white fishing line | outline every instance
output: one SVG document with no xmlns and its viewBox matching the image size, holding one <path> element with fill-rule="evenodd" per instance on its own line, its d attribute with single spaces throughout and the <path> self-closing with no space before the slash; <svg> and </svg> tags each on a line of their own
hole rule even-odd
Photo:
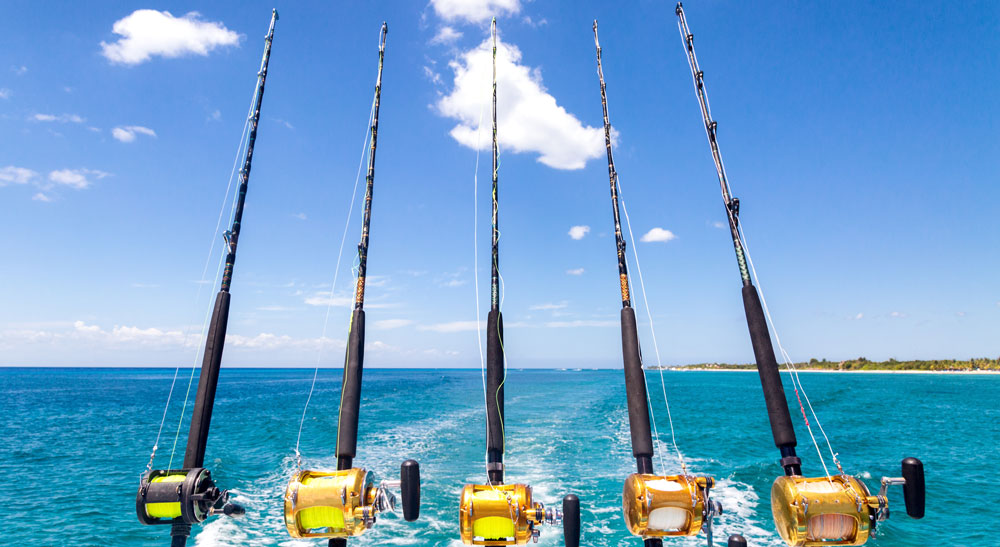
<svg viewBox="0 0 1000 547">
<path fill-rule="evenodd" d="M 373 122 L 375 110 L 375 96 L 373 91 L 372 101 L 369 114 L 366 132 L 350 201 L 349 209 L 338 252 L 334 275 L 328 296 L 322 332 L 317 351 L 316 365 L 310 387 L 300 420 L 297 435 L 295 448 L 296 464 L 297 469 L 301 467 L 300 444 L 305 417 L 314 391 L 320 363 L 322 358 L 330 314 L 332 308 L 336 285 L 338 280 L 343 251 L 353 212 L 354 205 L 357 198 L 357 191 L 360 179 L 360 174 L 368 153 L 368 146 L 371 136 L 371 127 Z"/>
<path fill-rule="evenodd" d="M 662 394 L 667 412 L 671 435 L 671 442 L 680 462 L 683 474 L 687 475 L 687 467 L 683 456 L 676 441 L 675 431 L 668 399 L 665 388 L 665 382 L 662 372 L 662 364 L 658 348 L 657 340 L 654 323 L 646 294 L 642 273 L 634 237 L 622 189 L 619 175 L 615 171 L 615 183 L 618 190 L 618 196 L 623 209 L 632 249 L 632 254 L 640 281 L 640 287 L 643 299 L 643 307 L 646 312 L 650 327 L 651 336 L 653 340 L 654 352 L 656 356 Z M 659 437 L 656 431 L 655 417 L 650 404 L 650 411 L 653 418 L 654 432 L 657 436 L 657 443 L 660 443 Z M 665 467 L 661 449 L 660 453 L 661 467 Z M 645 393 L 649 402 L 648 386 Z M 645 377 L 645 369 L 642 373 Z"/>
<path fill-rule="evenodd" d="M 251 101 L 241 134 L 241 138 L 235 155 L 223 201 L 220 205 L 216 226 L 212 236 L 210 248 L 207 254 L 201 277 L 199 281 L 195 302 L 199 303 L 205 282 L 205 278 L 218 239 L 218 235 L 226 205 L 229 200 L 233 181 L 237 166 L 247 143 L 248 130 L 257 94 L 256 89 L 252 96 Z M 199 353 L 202 348 L 200 344 L 195 349 L 186 393 L 171 452 L 170 461 L 167 469 L 172 468 L 172 462 L 184 417 Z M 180 367 L 176 367 L 170 387 L 156 438 L 147 467 L 147 471 L 151 470 L 163 429 L 178 376 Z M 203 319 L 200 335 L 204 340 L 211 311 L 214 306 L 209 306 Z M 186 327 L 182 345 L 187 345 L 192 329 Z M 217 284 L 223 256 L 221 255 L 213 285 Z"/>
</svg>

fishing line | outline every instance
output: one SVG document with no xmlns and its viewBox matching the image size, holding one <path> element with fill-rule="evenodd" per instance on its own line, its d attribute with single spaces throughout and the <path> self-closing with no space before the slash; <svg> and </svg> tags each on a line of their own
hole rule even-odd
<svg viewBox="0 0 1000 547">
<path fill-rule="evenodd" d="M 347 234 L 352 216 L 357 194 L 357 190 L 363 165 L 368 152 L 368 145 L 371 135 L 371 126 L 373 121 L 375 106 L 374 92 L 364 141 L 357 171 L 348 213 L 338 252 L 333 281 L 327 299 L 327 304 L 322 332 L 317 353 L 316 365 L 310 387 L 300 420 L 297 435 L 295 448 L 296 462 L 296 467 L 301 469 L 300 441 L 306 415 L 314 391 L 320 363 L 322 358 L 323 350 L 330 314 L 334 299 L 334 295 Z"/>
<path fill-rule="evenodd" d="M 679 459 L 683 474 L 687 475 L 687 467 L 683 456 L 676 441 L 674 425 L 668 399 L 665 388 L 665 382 L 662 372 L 662 367 L 653 320 L 645 289 L 644 282 L 634 237 L 632 232 L 630 220 L 620 181 L 620 176 L 615 172 L 615 181 L 626 222 L 632 249 L 632 254 L 640 281 L 640 287 L 643 299 L 643 307 L 646 311 L 652 337 L 663 397 L 668 416 L 671 435 L 671 441 Z M 654 434 L 656 435 L 657 443 L 661 443 L 656 428 L 656 421 L 649 398 L 648 387 L 646 388 L 647 402 L 650 406 L 650 412 L 653 417 Z M 661 467 L 665 467 L 661 449 L 660 454 Z M 628 279 L 631 285 L 631 274 Z"/>
<path fill-rule="evenodd" d="M 224 196 L 224 200 L 220 206 L 216 227 L 213 233 L 210 248 L 208 252 L 196 295 L 195 303 L 200 302 L 200 296 L 203 291 L 205 278 L 218 237 L 218 234 L 226 204 L 229 198 L 233 180 L 240 157 L 246 142 L 247 131 L 256 96 L 256 91 L 252 96 L 249 110 L 243 128 Z M 179 365 L 175 370 L 166 401 L 146 471 L 151 471 L 168 412 L 169 407 L 179 374 Z M 186 402 L 181 414 L 181 420 L 178 424 L 177 434 L 174 441 L 174 448 L 171 453 L 171 464 L 182 424 Z M 192 364 L 192 371 L 188 386 L 188 394 L 197 362 L 199 346 L 196 350 Z M 191 334 L 191 330 L 189 326 L 185 331 L 182 345 L 186 346 Z M 207 324 L 209 312 L 206 312 L 206 317 L 201 330 L 201 335 L 203 338 Z M 218 281 L 218 271 L 214 282 Z"/>
</svg>

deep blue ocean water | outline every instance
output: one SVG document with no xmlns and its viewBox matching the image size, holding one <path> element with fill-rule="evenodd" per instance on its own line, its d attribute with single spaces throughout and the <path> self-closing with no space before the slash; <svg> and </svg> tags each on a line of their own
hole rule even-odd
<svg viewBox="0 0 1000 547">
<path fill-rule="evenodd" d="M 168 545 L 168 527 L 141 527 L 134 514 L 134 497 L 159 425 L 173 370 L 151 369 L 0 369 L 2 428 L 0 435 L 0 520 L 2 545 Z M 919 522 L 905 516 L 899 486 L 889 493 L 895 511 L 869 546 L 996 545 L 1000 483 L 997 461 L 1000 450 L 1000 376 L 808 373 L 801 377 L 847 472 L 863 477 L 873 490 L 882 475 L 899 476 L 899 461 L 910 454 L 923 459 L 927 476 L 927 517 Z M 507 481 L 533 484 L 536 499 L 555 504 L 568 491 L 582 498 L 584 546 L 642 545 L 627 534 L 621 519 L 621 483 L 634 468 L 630 452 L 622 371 L 510 370 L 506 385 Z M 457 499 L 463 484 L 483 481 L 484 419 L 482 382 L 479 370 L 366 370 L 356 465 L 394 476 L 401 460 L 413 457 L 421 462 L 423 500 L 420 520 L 414 524 L 389 515 L 354 545 L 458 546 Z M 231 488 L 248 513 L 242 520 L 216 518 L 196 528 L 193 546 L 326 545 L 320 541 L 294 541 L 287 537 L 281 517 L 281 495 L 294 463 L 295 437 L 313 371 L 222 369 L 206 463 L 220 487 Z M 717 495 L 727 512 L 715 525 L 719 545 L 730 532 L 742 532 L 753 547 L 782 545 L 771 524 L 768 496 L 771 480 L 780 473 L 756 373 L 746 372 L 664 372 L 678 444 L 692 471 L 717 477 Z M 322 369 L 305 425 L 301 450 L 307 467 L 335 467 L 334 448 L 341 372 Z M 189 371 L 182 371 L 156 461 L 158 468 L 167 466 Z M 646 374 L 661 439 L 666 443 L 668 427 L 657 372 Z M 823 474 L 800 417 L 796 424 L 805 473 Z M 656 471 L 678 473 L 677 458 L 664 451 Z M 560 529 L 543 529 L 540 545 L 562 545 Z M 665 545 L 705 545 L 703 537 L 667 541 Z M 175 459 L 182 459 L 187 428 L 184 423 Z"/>
</svg>

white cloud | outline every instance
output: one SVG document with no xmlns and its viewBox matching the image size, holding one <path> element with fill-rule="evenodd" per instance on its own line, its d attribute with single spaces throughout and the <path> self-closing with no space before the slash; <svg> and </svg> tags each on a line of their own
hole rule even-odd
<svg viewBox="0 0 1000 547">
<path fill-rule="evenodd" d="M 69 122 L 76 123 L 82 123 L 86 120 L 77 114 L 63 114 L 59 115 L 43 114 L 34 114 L 29 120 L 44 122 L 56 122 L 65 123 Z"/>
<path fill-rule="evenodd" d="M 570 275 L 579 276 L 583 274 L 585 270 L 581 266 L 581 268 L 570 269 L 566 271 L 566 274 Z"/>
<path fill-rule="evenodd" d="M 38 174 L 35 171 L 25 168 L 13 166 L 7 166 L 0 169 L 0 187 L 10 183 L 17 184 L 24 184 L 30 182 L 36 178 Z"/>
<path fill-rule="evenodd" d="M 451 43 L 462 37 L 463 33 L 449 26 L 443 26 L 431 40 L 430 44 L 444 44 Z"/>
<path fill-rule="evenodd" d="M 894 311 L 890 313 L 890 316 L 894 318 L 903 318 L 907 316 L 907 314 L 898 311 Z"/>
<path fill-rule="evenodd" d="M 93 177 L 97 179 L 102 179 L 110 175 L 108 173 L 98 170 L 82 169 L 64 169 L 51 171 L 48 178 L 52 182 L 70 187 L 76 189 L 84 189 L 90 186 L 91 180 L 87 177 Z"/>
<path fill-rule="evenodd" d="M 618 325 L 618 322 L 610 320 L 575 320 L 573 321 L 555 321 L 545 323 L 545 326 L 551 328 L 567 328 L 590 327 L 609 327 Z"/>
<path fill-rule="evenodd" d="M 32 201 L 33 200 L 44 202 L 50 202 L 52 201 L 50 197 L 43 193 L 39 192 L 32 197 Z"/>
<path fill-rule="evenodd" d="M 280 312 L 293 311 L 295 308 L 285 306 L 275 305 L 268 305 L 264 306 L 261 306 L 256 309 L 260 311 L 275 312 Z"/>
<path fill-rule="evenodd" d="M 304 302 L 309 305 L 316 306 L 324 306 L 345 307 L 353 304 L 353 298 L 348 296 L 331 296 L 328 294 L 318 294 L 306 298 Z"/>
<path fill-rule="evenodd" d="M 300 220 L 307 220 L 307 215 L 303 212 L 298 213 L 292 214 L 293 217 Z"/>
<path fill-rule="evenodd" d="M 558 303 L 547 303 L 529 306 L 529 310 L 555 310 L 564 309 L 568 306 L 568 302 L 564 301 Z"/>
<path fill-rule="evenodd" d="M 157 55 L 169 58 L 174 58 L 192 54 L 205 56 L 214 49 L 221 46 L 236 46 L 239 41 L 239 34 L 228 29 L 220 22 L 209 22 L 200 20 L 198 12 L 191 12 L 181 17 L 176 17 L 166 11 L 159 11 L 148 9 L 139 9 L 114 23 L 112 31 L 122 37 L 117 42 L 109 43 L 101 42 L 102 54 L 112 62 L 128 65 L 135 65 L 144 62 Z"/>
<path fill-rule="evenodd" d="M 425 76 L 435 85 L 441 85 L 443 82 L 441 75 L 428 66 L 424 66 L 423 68 Z"/>
<path fill-rule="evenodd" d="M 154 130 L 141 126 L 119 126 L 112 129 L 112 136 L 116 139 L 122 142 L 133 142 L 139 134 L 155 137 L 157 136 Z"/>
<path fill-rule="evenodd" d="M 217 109 L 216 109 L 209 115 L 208 119 L 212 121 L 217 121 L 221 120 L 221 111 Z"/>
<path fill-rule="evenodd" d="M 568 234 L 572 239 L 577 240 L 581 240 L 586 234 L 590 232 L 590 227 L 585 225 L 579 225 L 577 226 L 572 226 L 569 231 Z"/>
<path fill-rule="evenodd" d="M 445 333 L 449 333 L 480 330 L 484 327 L 484 322 L 480 321 L 455 321 L 450 322 L 419 326 L 418 330 L 431 331 Z"/>
<path fill-rule="evenodd" d="M 270 118 L 274 121 L 290 130 L 294 130 L 296 128 L 291 123 L 285 120 L 277 118 Z"/>
<path fill-rule="evenodd" d="M 386 330 L 404 327 L 414 324 L 412 320 L 402 319 L 387 319 L 383 320 L 375 321 L 373 325 L 376 329 Z"/>
<path fill-rule="evenodd" d="M 28 71 L 28 67 L 21 65 L 23 66 L 13 66 L 11 67 L 11 71 L 15 73 L 16 75 L 20 76 L 24 74 Z"/>
<path fill-rule="evenodd" d="M 522 54 L 516 46 L 499 42 L 497 54 L 498 135 L 501 152 L 507 149 L 517 152 L 537 153 L 539 162 L 556 169 L 582 169 L 589 159 L 600 157 L 605 151 L 603 129 L 583 125 L 576 117 L 566 111 L 543 86 L 540 70 L 519 64 Z M 492 80 L 491 43 L 489 38 L 477 47 L 461 54 L 459 58 L 449 63 L 454 73 L 454 89 L 438 101 L 437 108 L 441 115 L 458 120 L 458 124 L 450 132 L 451 136 L 464 146 L 486 150 L 491 148 L 489 122 L 485 123 L 481 136 L 478 131 L 482 112 L 485 104 L 486 113 L 484 119 L 488 120 Z"/>
<path fill-rule="evenodd" d="M 714 221 L 712 224 L 713 227 L 720 229 L 722 229 L 726 227 L 726 226 L 727 225 L 720 221 Z"/>
<path fill-rule="evenodd" d="M 855 320 L 859 320 L 863 319 L 864 315 L 863 313 L 859 312 L 854 318 Z"/>
<path fill-rule="evenodd" d="M 11 95 L 11 90 L 6 88 L 0 88 L 0 99 L 8 99 Z"/>
<path fill-rule="evenodd" d="M 667 242 L 676 239 L 676 235 L 669 230 L 658 227 L 654 227 L 641 237 L 640 241 L 645 242 Z"/>
<path fill-rule="evenodd" d="M 431 0 L 431 4 L 438 16 L 446 20 L 462 20 L 472 23 L 481 22 L 489 19 L 494 16 L 519 13 L 521 8 L 520 0 Z"/>
</svg>

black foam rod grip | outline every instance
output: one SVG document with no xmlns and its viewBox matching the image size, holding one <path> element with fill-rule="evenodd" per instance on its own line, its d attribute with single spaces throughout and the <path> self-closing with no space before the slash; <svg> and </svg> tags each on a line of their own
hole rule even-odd
<svg viewBox="0 0 1000 547">
<path fill-rule="evenodd" d="M 227 329 L 231 296 L 229 292 L 219 291 L 215 302 L 205 346 L 203 360 L 189 432 L 184 461 L 184 468 L 203 467 L 214 403 Z"/>
<path fill-rule="evenodd" d="M 653 447 L 650 427 L 649 410 L 646 397 L 646 384 L 640 354 L 634 310 L 630 307 L 621 309 L 621 322 L 622 344 L 626 392 L 633 456 L 637 458 L 650 458 L 653 454 Z"/>
<path fill-rule="evenodd" d="M 504 391 L 503 386 L 504 370 L 503 329 L 502 314 L 497 310 L 491 310 L 488 315 L 487 328 L 487 370 L 486 374 L 487 390 L 486 397 L 487 419 L 487 449 L 490 462 L 502 462 L 502 457 L 504 445 L 503 422 L 504 418 Z"/>
<path fill-rule="evenodd" d="M 341 402 L 339 414 L 337 445 L 338 468 L 350 468 L 349 462 L 355 457 L 357 440 L 363 370 L 365 330 L 365 312 L 361 310 L 354 310 L 347 345 L 342 384 Z"/>
<path fill-rule="evenodd" d="M 747 547 L 747 542 L 745 538 L 741 535 L 737 534 L 732 534 L 728 539 L 727 547 Z"/>
<path fill-rule="evenodd" d="M 410 459 L 405 461 L 401 464 L 400 477 L 400 487 L 404 519 L 411 522 L 417 520 L 419 516 L 420 496 L 420 480 L 419 465 L 417 461 Z"/>
<path fill-rule="evenodd" d="M 909 457 L 902 460 L 902 473 L 905 483 L 903 487 L 904 491 L 904 497 L 907 515 L 918 520 L 924 516 L 925 508 L 925 480 L 922 462 L 916 458 Z"/>
<path fill-rule="evenodd" d="M 563 498 L 562 502 L 564 539 L 565 547 L 579 547 L 580 543 L 580 502 L 578 496 L 570 494 Z"/>
<path fill-rule="evenodd" d="M 796 440 L 784 391 L 766 321 L 757 290 L 753 285 L 745 285 L 742 290 L 747 322 L 775 444 L 778 447 L 795 447 Z"/>
</svg>

